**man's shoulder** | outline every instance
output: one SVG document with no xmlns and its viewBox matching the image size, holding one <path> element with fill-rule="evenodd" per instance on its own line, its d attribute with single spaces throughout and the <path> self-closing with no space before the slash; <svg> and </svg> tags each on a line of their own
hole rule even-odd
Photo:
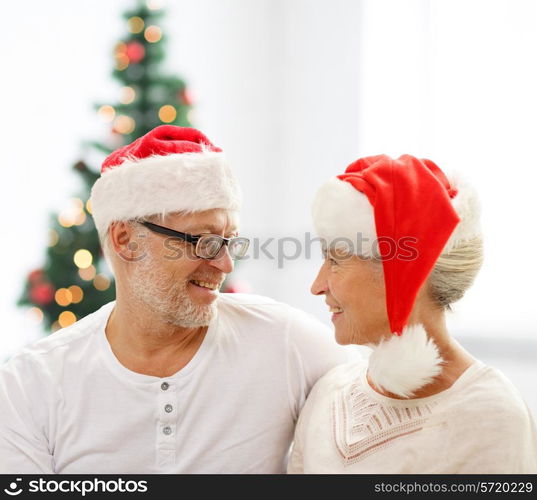
<svg viewBox="0 0 537 500">
<path fill-rule="evenodd" d="M 304 311 L 287 304 L 280 302 L 268 297 L 253 294 L 235 293 L 225 293 L 220 295 L 218 305 L 219 313 L 227 314 L 243 314 L 259 320 L 267 319 L 274 320 L 290 318 L 300 319 L 301 318 L 314 318 Z"/>
<path fill-rule="evenodd" d="M 242 293 L 221 293 L 218 300 L 220 305 L 239 308 L 259 308 L 284 306 L 286 305 L 271 298 L 264 296 L 254 294 Z"/>
<path fill-rule="evenodd" d="M 232 294 L 222 294 L 219 299 L 218 312 L 219 316 L 240 330 L 245 329 L 250 336 L 256 334 L 268 334 L 272 337 L 277 336 L 288 339 L 292 339 L 293 343 L 307 344 L 316 343 L 315 339 L 321 337 L 328 340 L 330 344 L 334 343 L 330 329 L 310 313 L 270 298 L 257 295 L 236 293 Z"/>
<path fill-rule="evenodd" d="M 61 329 L 25 347 L 11 358 L 4 366 L 8 367 L 13 364 L 20 363 L 26 363 L 32 360 L 45 360 L 59 352 L 74 348 L 82 344 L 101 327 L 108 316 L 115 303 L 114 301 L 106 304 L 96 311 L 88 315 L 71 325 Z"/>
</svg>

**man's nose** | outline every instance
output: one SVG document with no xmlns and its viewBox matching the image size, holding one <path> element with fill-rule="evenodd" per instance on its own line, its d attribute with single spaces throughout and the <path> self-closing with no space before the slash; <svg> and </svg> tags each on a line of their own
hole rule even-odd
<svg viewBox="0 0 537 500">
<path fill-rule="evenodd" d="M 311 293 L 314 295 L 324 295 L 327 291 L 327 284 L 325 276 L 325 265 L 324 262 L 319 271 L 317 276 L 311 286 Z"/>
<path fill-rule="evenodd" d="M 226 245 L 224 245 L 218 256 L 213 259 L 205 261 L 211 266 L 214 267 L 224 273 L 228 274 L 232 272 L 234 268 L 234 263 L 229 253 L 228 249 Z"/>
</svg>

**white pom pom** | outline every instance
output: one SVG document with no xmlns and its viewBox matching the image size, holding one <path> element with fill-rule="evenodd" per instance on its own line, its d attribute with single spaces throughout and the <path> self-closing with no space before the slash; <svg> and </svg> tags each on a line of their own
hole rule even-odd
<svg viewBox="0 0 537 500">
<path fill-rule="evenodd" d="M 368 371 L 371 382 L 378 388 L 405 398 L 411 397 L 418 389 L 432 382 L 434 377 L 441 373 L 443 361 L 433 340 L 429 339 L 422 325 L 413 325 L 404 329 L 401 336 L 393 335 L 392 338 L 373 347 L 373 351 L 369 359 Z"/>
</svg>

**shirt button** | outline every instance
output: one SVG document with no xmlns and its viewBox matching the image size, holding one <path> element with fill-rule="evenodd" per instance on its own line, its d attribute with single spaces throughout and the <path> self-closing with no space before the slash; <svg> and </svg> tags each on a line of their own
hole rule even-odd
<svg viewBox="0 0 537 500">
<path fill-rule="evenodd" d="M 161 385 L 161 389 L 164 391 L 165 391 L 169 388 L 169 384 L 167 382 L 163 382 Z"/>
<path fill-rule="evenodd" d="M 173 432 L 172 431 L 171 427 L 167 426 L 163 428 L 163 432 L 165 435 L 169 435 Z"/>
<path fill-rule="evenodd" d="M 165 412 L 169 413 L 173 411 L 173 406 L 170 404 L 166 404 L 164 408 L 165 410 Z"/>
</svg>

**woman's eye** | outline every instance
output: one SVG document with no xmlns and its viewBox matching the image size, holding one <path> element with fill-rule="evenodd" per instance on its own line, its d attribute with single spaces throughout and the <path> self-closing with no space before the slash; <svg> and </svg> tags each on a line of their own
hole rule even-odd
<svg viewBox="0 0 537 500">
<path fill-rule="evenodd" d="M 332 265 L 336 265 L 337 263 L 337 261 L 336 260 L 332 258 L 328 258 L 328 260 L 331 266 Z"/>
</svg>

